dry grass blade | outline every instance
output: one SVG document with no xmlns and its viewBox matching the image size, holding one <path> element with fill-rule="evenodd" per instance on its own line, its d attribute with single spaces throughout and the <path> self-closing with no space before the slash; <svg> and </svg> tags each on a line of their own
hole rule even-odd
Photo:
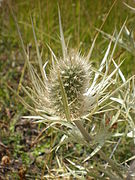
<svg viewBox="0 0 135 180">
<path fill-rule="evenodd" d="M 92 43 L 92 45 L 87 56 L 87 57 L 88 62 L 91 57 L 95 44 L 97 38 L 99 34 L 99 32 L 97 32 L 94 39 Z M 112 10 L 112 9 L 117 1 L 118 0 L 114 0 L 114 1 L 107 14 L 106 15 L 104 20 L 102 24 L 99 29 L 101 30 L 103 27 L 109 15 Z"/>
<path fill-rule="evenodd" d="M 44 83 L 46 83 L 46 80 L 44 74 L 43 68 L 42 65 L 43 67 L 42 62 L 41 55 L 40 54 L 37 40 L 35 32 L 33 22 L 31 17 L 31 19 L 32 27 L 34 39 L 35 41 L 36 49 L 38 62 L 40 69 L 40 70 Z"/>
<path fill-rule="evenodd" d="M 58 71 L 58 78 L 61 90 L 62 99 L 63 103 L 63 107 L 65 112 L 66 118 L 68 121 L 71 121 L 70 112 L 68 105 L 67 95 L 66 95 L 62 80 L 60 76 L 60 74 Z"/>
<path fill-rule="evenodd" d="M 58 9 L 59 21 L 60 33 L 60 37 L 62 48 L 63 55 L 64 61 L 66 59 L 67 55 L 67 50 L 64 38 L 62 26 L 61 21 L 60 10 L 58 5 Z"/>
</svg>

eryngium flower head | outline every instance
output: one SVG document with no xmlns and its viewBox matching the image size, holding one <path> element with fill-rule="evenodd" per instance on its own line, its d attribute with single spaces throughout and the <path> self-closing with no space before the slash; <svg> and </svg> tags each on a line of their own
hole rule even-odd
<svg viewBox="0 0 135 180">
<path fill-rule="evenodd" d="M 61 116 L 61 117 L 65 117 L 63 101 L 62 100 L 62 94 L 58 75 L 60 75 L 67 98 L 68 106 L 70 113 L 71 117 L 74 118 L 80 117 L 86 113 L 88 109 L 86 108 L 87 98 L 83 96 L 89 86 L 90 76 L 90 64 L 85 61 L 87 60 L 78 53 L 80 52 L 70 51 L 68 55 L 66 56 L 65 60 L 61 58 L 50 71 L 49 82 L 48 81 L 49 92 L 49 96 L 52 109 L 53 109 L 55 110 L 55 114 Z"/>
<path fill-rule="evenodd" d="M 110 42 L 105 53 L 98 70 L 93 69 L 94 75 L 91 79 L 91 72 L 92 68 L 89 63 L 95 42 L 95 39 L 92 45 L 86 58 L 80 55 L 80 53 L 75 51 L 67 51 L 67 48 L 65 42 L 61 22 L 60 15 L 59 13 L 60 37 L 62 48 L 62 52 L 63 56 L 58 60 L 51 48 L 48 46 L 50 50 L 52 58 L 52 69 L 51 67 L 47 76 L 45 69 L 47 62 L 43 66 L 34 29 L 33 26 L 33 31 L 35 42 L 37 54 L 37 58 L 40 70 L 41 76 L 37 73 L 32 65 L 29 60 L 29 53 L 27 54 L 24 47 L 23 41 L 21 36 L 20 36 L 30 75 L 31 81 L 32 86 L 27 89 L 24 86 L 23 89 L 32 100 L 34 105 L 33 107 L 28 104 L 20 97 L 23 104 L 26 105 L 29 110 L 34 112 L 38 116 L 30 116 L 26 118 L 33 118 L 43 121 L 58 122 L 62 123 L 62 120 L 72 120 L 84 118 L 88 118 L 98 111 L 97 113 L 103 112 L 103 107 L 101 106 L 111 99 L 109 98 L 120 89 L 119 86 L 116 90 L 113 86 L 115 85 L 117 78 L 116 74 L 119 73 L 124 83 L 126 82 L 119 67 L 113 59 L 114 52 L 117 44 L 117 40 L 115 43 L 111 53 L 109 52 L 111 51 L 112 39 Z M 125 21 L 118 35 L 118 40 L 125 25 L 126 21 Z M 114 65 L 115 67 L 110 69 L 110 65 Z M 110 91 L 110 87 L 112 84 L 113 90 Z"/>
</svg>

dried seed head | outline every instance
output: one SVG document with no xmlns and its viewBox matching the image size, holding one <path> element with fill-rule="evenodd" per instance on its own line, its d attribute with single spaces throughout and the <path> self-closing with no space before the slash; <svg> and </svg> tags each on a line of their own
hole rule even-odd
<svg viewBox="0 0 135 180">
<path fill-rule="evenodd" d="M 63 85 L 65 92 L 67 96 L 68 105 L 70 112 L 72 118 L 76 118 L 81 116 L 87 111 L 86 107 L 86 103 L 87 101 L 85 96 L 84 98 L 84 94 L 89 86 L 90 76 L 90 64 L 86 62 L 85 58 L 80 55 L 81 54 L 74 52 L 76 51 L 71 51 L 64 60 L 60 59 L 56 64 L 50 71 L 49 84 L 48 82 L 51 107 L 55 110 L 56 115 L 58 115 L 62 117 L 65 117 L 63 101 L 62 100 L 62 94 L 61 90 L 58 75 L 58 71 L 63 84 Z"/>
</svg>

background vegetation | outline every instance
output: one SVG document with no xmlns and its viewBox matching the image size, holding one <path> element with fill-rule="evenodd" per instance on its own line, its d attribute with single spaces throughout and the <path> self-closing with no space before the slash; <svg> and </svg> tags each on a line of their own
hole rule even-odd
<svg viewBox="0 0 135 180">
<path fill-rule="evenodd" d="M 33 178 L 41 179 L 44 174 L 48 174 L 50 168 L 56 170 L 57 168 L 55 154 L 54 152 L 50 152 L 50 149 L 56 145 L 60 141 L 60 136 L 51 128 L 44 132 L 44 127 L 42 124 L 36 125 L 32 120 L 31 122 L 21 118 L 21 116 L 29 114 L 13 93 L 8 89 L 7 84 L 10 86 L 27 101 L 29 101 L 26 96 L 21 90 L 21 83 L 29 84 L 29 77 L 26 70 L 25 63 L 15 23 L 6 1 L 2 1 L 0 8 L 0 159 L 1 163 L 0 168 L 0 177 L 7 180 L 10 176 L 14 179 L 35 179 Z M 58 1 L 54 0 L 12 0 L 11 3 L 13 10 L 18 22 L 26 48 L 30 48 L 31 60 L 34 64 L 35 53 L 35 49 L 30 16 L 32 16 L 37 37 L 40 48 L 43 50 L 42 54 L 44 62 L 50 59 L 50 53 L 46 45 L 47 43 L 59 57 L 61 54 L 61 46 L 59 40 L 58 5 L 60 6 L 63 28 L 66 42 L 69 42 L 69 48 L 76 48 L 80 47 L 82 53 L 87 54 L 94 38 L 97 32 L 96 28 L 99 28 L 104 21 L 107 14 L 114 1 L 112 0 L 75 0 L 77 1 L 69 0 L 66 1 L 62 0 Z M 119 30 L 127 17 L 128 17 L 127 26 L 129 29 L 134 31 L 135 26 L 134 13 L 125 6 L 121 0 L 117 0 L 109 15 L 102 29 L 105 32 L 112 35 L 115 28 Z M 131 76 L 135 71 L 135 57 L 131 53 L 120 47 L 118 47 L 115 56 L 121 56 L 125 60 L 122 66 L 123 73 L 127 77 Z M 108 39 L 104 38 L 102 34 L 99 34 L 91 60 L 96 67 L 105 53 L 104 52 L 108 43 Z M 88 151 L 85 151 L 84 148 L 78 145 L 75 146 L 71 143 L 68 148 L 64 147 L 60 150 L 59 154 L 64 157 L 76 157 L 85 156 Z M 123 140 L 122 144 L 117 155 L 120 162 L 121 162 L 133 155 L 134 151 L 132 140 L 127 142 Z M 132 6 L 135 6 L 134 0 L 125 1 Z M 109 155 L 111 153 L 106 150 Z"/>
</svg>

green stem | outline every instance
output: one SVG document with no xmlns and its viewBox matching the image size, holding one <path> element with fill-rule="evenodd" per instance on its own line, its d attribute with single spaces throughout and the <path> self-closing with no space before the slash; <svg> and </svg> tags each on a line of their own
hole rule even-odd
<svg viewBox="0 0 135 180">
<path fill-rule="evenodd" d="M 85 139 L 86 141 L 90 143 L 92 140 L 89 134 L 85 129 L 83 126 L 81 121 L 79 120 L 75 120 L 74 122 L 77 127 L 78 128 Z"/>
</svg>

